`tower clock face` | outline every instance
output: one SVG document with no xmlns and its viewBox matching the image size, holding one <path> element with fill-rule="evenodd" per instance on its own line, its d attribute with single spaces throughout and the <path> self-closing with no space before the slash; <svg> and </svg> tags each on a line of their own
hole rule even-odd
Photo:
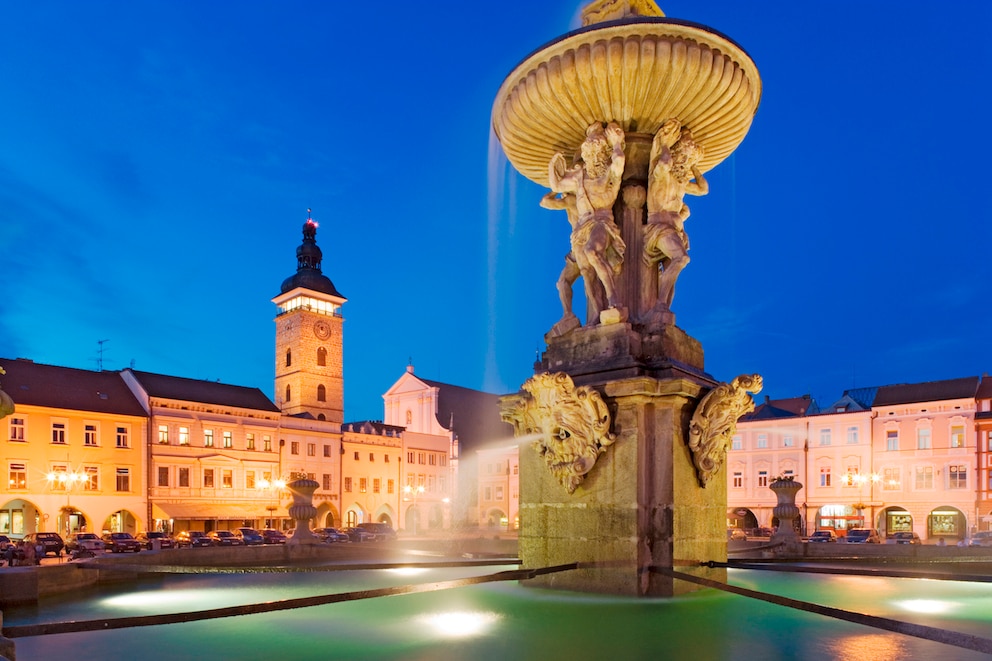
<svg viewBox="0 0 992 661">
<path fill-rule="evenodd" d="M 314 334 L 319 338 L 325 340 L 329 338 L 331 334 L 331 326 L 325 321 L 319 320 L 313 325 Z"/>
</svg>

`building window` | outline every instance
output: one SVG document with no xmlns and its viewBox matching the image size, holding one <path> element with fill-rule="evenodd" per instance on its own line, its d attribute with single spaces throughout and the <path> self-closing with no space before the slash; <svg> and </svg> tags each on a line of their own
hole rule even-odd
<svg viewBox="0 0 992 661">
<path fill-rule="evenodd" d="M 307 443 L 307 456 L 312 457 L 316 457 L 316 443 Z"/>
<path fill-rule="evenodd" d="M 831 429 L 827 428 L 828 429 L 820 429 L 820 439 L 819 444 L 822 446 L 827 446 L 831 445 Z"/>
<path fill-rule="evenodd" d="M 886 433 L 886 451 L 899 451 L 899 445 L 898 430 L 888 430 Z"/>
<path fill-rule="evenodd" d="M 884 468 L 882 476 L 883 490 L 888 491 L 896 491 L 901 489 L 901 476 L 899 468 Z"/>
<path fill-rule="evenodd" d="M 26 464 L 20 463 L 11 463 L 9 466 L 9 471 L 8 488 L 12 490 L 17 490 L 26 489 Z"/>
<path fill-rule="evenodd" d="M 84 446 L 94 447 L 97 446 L 97 428 L 95 424 L 84 424 Z"/>
<path fill-rule="evenodd" d="M 214 447 L 214 434 L 213 430 L 204 430 L 204 447 Z"/>
<path fill-rule="evenodd" d="M 88 466 L 84 468 L 85 481 L 84 484 L 84 491 L 99 491 L 99 472 L 98 467 Z"/>
<path fill-rule="evenodd" d="M 792 479 L 795 477 L 795 473 L 793 469 L 787 469 L 785 470 L 784 470 L 782 475 L 786 479 Z"/>
<path fill-rule="evenodd" d="M 391 494 L 395 493 L 395 480 L 391 479 L 387 479 L 387 494 Z"/>
<path fill-rule="evenodd" d="M 326 402 L 326 390 L 325 386 L 321 384 L 317 388 L 317 401 Z"/>
<path fill-rule="evenodd" d="M 10 418 L 9 435 L 10 440 L 15 441 L 25 441 L 26 436 L 25 431 L 25 418 Z"/>
<path fill-rule="evenodd" d="M 370 452 L 369 455 L 369 460 L 370 462 L 374 462 L 374 453 Z"/>
<path fill-rule="evenodd" d="M 964 426 L 955 425 L 951 427 L 951 433 L 950 446 L 953 448 L 960 448 L 964 447 L 964 436 L 965 430 Z"/>
<path fill-rule="evenodd" d="M 931 449 L 931 430 L 928 428 L 922 428 L 917 430 L 917 441 L 918 439 L 917 448 L 919 450 L 927 450 Z"/>
<path fill-rule="evenodd" d="M 967 488 L 967 467 L 964 465 L 951 465 L 948 469 L 949 478 L 948 487 L 951 489 L 963 489 Z"/>
<path fill-rule="evenodd" d="M 732 482 L 734 488 L 743 488 L 743 473 L 740 471 L 735 471 L 733 474 L 733 484 Z"/>
<path fill-rule="evenodd" d="M 246 449 L 252 451 L 256 450 L 255 441 L 255 433 L 246 433 Z"/>
<path fill-rule="evenodd" d="M 758 472 L 758 487 L 768 487 L 768 470 L 762 470 Z"/>
<path fill-rule="evenodd" d="M 768 446 L 768 439 L 767 434 L 759 434 L 757 437 L 757 449 L 766 449 Z"/>
<path fill-rule="evenodd" d="M 286 351 L 285 358 L 285 365 L 288 367 L 292 365 L 292 354 L 291 349 L 287 349 Z"/>
<path fill-rule="evenodd" d="M 345 477 L 344 480 L 344 491 L 349 493 L 352 492 L 352 478 L 350 477 Z"/>
<path fill-rule="evenodd" d="M 222 432 L 223 446 L 224 448 L 229 449 L 233 448 L 233 436 L 232 432 L 228 431 Z"/>
<path fill-rule="evenodd" d="M 426 453 L 422 452 L 418 452 L 417 455 L 417 463 L 421 465 L 426 465 Z"/>
<path fill-rule="evenodd" d="M 831 487 L 831 471 L 830 467 L 822 467 L 820 470 L 820 487 Z"/>
<path fill-rule="evenodd" d="M 407 456 L 407 460 L 408 464 L 413 464 L 415 460 L 415 453 L 412 451 L 408 451 Z"/>
<path fill-rule="evenodd" d="M 325 348 L 319 347 L 317 351 L 317 366 L 326 366 L 326 360 L 327 352 Z"/>
<path fill-rule="evenodd" d="M 437 455 L 433 453 L 428 456 L 429 464 L 429 465 L 436 466 L 437 464 Z"/>
<path fill-rule="evenodd" d="M 783 439 L 783 447 L 794 447 L 794 438 L 791 436 L 784 436 Z"/>
<path fill-rule="evenodd" d="M 286 385 L 285 390 L 285 401 L 290 403 L 291 399 L 291 387 L 290 385 Z"/>
<path fill-rule="evenodd" d="M 187 467 L 179 467 L 178 470 L 178 486 L 188 488 L 190 485 L 190 469 Z"/>
<path fill-rule="evenodd" d="M 245 476 L 245 489 L 256 489 L 256 475 L 255 471 L 246 471 Z"/>
<path fill-rule="evenodd" d="M 322 474 L 322 489 L 326 491 L 332 491 L 332 474 Z"/>
<path fill-rule="evenodd" d="M 267 452 L 272 451 L 272 442 L 270 436 L 265 435 L 263 438 L 263 450 Z"/>
<path fill-rule="evenodd" d="M 486 486 L 485 488 L 484 486 L 484 495 L 483 499 L 486 501 L 491 501 L 492 499 L 492 490 L 490 486 Z"/>
<path fill-rule="evenodd" d="M 857 444 L 858 442 L 859 431 L 857 427 L 852 426 L 847 428 L 847 444 Z"/>
<path fill-rule="evenodd" d="M 181 426 L 178 431 L 178 441 L 180 446 L 188 446 L 190 443 L 190 439 L 189 428 Z"/>
<path fill-rule="evenodd" d="M 742 439 L 740 435 L 735 435 L 732 440 L 731 450 L 742 450 L 743 446 Z"/>
<path fill-rule="evenodd" d="M 169 440 L 169 430 L 167 425 L 159 425 L 158 430 L 158 442 L 161 444 L 168 444 Z"/>
<path fill-rule="evenodd" d="M 373 493 L 380 493 L 381 491 L 381 478 L 374 478 L 373 481 Z"/>
<path fill-rule="evenodd" d="M 130 483 L 130 468 L 116 468 L 116 492 L 131 492 Z"/>
<path fill-rule="evenodd" d="M 447 464 L 447 456 L 443 454 L 441 454 L 439 460 L 439 465 L 442 466 L 446 466 Z"/>
<path fill-rule="evenodd" d="M 331 453 L 331 446 L 327 444 L 323 444 L 323 457 L 328 458 L 332 456 Z"/>
<path fill-rule="evenodd" d="M 66 424 L 63 422 L 52 422 L 52 443 L 57 444 L 65 444 L 65 438 Z"/>
<path fill-rule="evenodd" d="M 229 489 L 233 488 L 233 471 L 230 469 L 222 469 L 222 488 Z"/>
<path fill-rule="evenodd" d="M 366 493 L 368 488 L 368 478 L 359 478 L 359 493 Z"/>
<path fill-rule="evenodd" d="M 291 454 L 294 455 L 299 455 L 300 450 L 299 447 L 299 442 L 297 441 L 292 441 L 291 444 Z"/>
<path fill-rule="evenodd" d="M 214 488 L 214 469 L 204 469 L 203 474 L 203 484 L 204 488 Z"/>
<path fill-rule="evenodd" d="M 933 489 L 933 466 L 917 466 L 915 473 L 915 490 Z"/>
<path fill-rule="evenodd" d="M 157 485 L 160 487 L 169 487 L 169 468 L 161 465 L 158 469 L 158 480 Z"/>
</svg>

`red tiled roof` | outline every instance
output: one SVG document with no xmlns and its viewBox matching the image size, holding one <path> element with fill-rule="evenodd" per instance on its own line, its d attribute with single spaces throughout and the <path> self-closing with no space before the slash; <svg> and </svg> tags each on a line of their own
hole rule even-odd
<svg viewBox="0 0 992 661">
<path fill-rule="evenodd" d="M 975 376 L 955 379 L 912 384 L 901 384 L 878 387 L 878 392 L 873 403 L 875 407 L 881 406 L 934 401 L 956 399 L 968 399 L 975 398 L 978 391 L 979 377 Z"/>
</svg>

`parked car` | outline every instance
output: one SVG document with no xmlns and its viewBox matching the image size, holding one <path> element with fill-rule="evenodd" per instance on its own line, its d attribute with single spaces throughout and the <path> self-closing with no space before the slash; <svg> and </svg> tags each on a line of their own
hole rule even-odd
<svg viewBox="0 0 992 661">
<path fill-rule="evenodd" d="M 367 522 L 363 523 L 359 523 L 357 527 L 368 531 L 375 535 L 374 541 L 391 541 L 397 539 L 397 534 L 393 528 L 386 523 L 376 522 Z"/>
<path fill-rule="evenodd" d="M 313 533 L 325 543 L 331 543 L 350 542 L 351 540 L 349 535 L 333 527 L 326 527 L 313 530 Z"/>
<path fill-rule="evenodd" d="M 261 545 L 264 543 L 264 539 L 258 530 L 248 527 L 242 527 L 234 531 L 234 535 L 240 539 L 244 545 Z"/>
<path fill-rule="evenodd" d="M 207 538 L 209 539 L 212 546 L 241 546 L 245 543 L 231 531 L 223 530 L 216 530 L 207 533 Z"/>
<path fill-rule="evenodd" d="M 106 550 L 113 553 L 130 552 L 138 553 L 141 549 L 141 544 L 130 533 L 124 532 L 105 533 L 102 537 Z"/>
<path fill-rule="evenodd" d="M 917 545 L 922 544 L 922 541 L 918 534 L 914 532 L 897 532 L 887 537 L 885 544 L 904 544 Z"/>
<path fill-rule="evenodd" d="M 13 544 L 7 535 L 0 535 L 0 552 L 5 551 L 7 547 Z"/>
<path fill-rule="evenodd" d="M 375 541 L 376 537 L 375 534 L 363 528 L 352 527 L 342 529 L 342 531 L 349 536 L 351 542 L 370 542 Z"/>
<path fill-rule="evenodd" d="M 170 549 L 175 547 L 175 541 L 166 533 L 158 531 L 149 531 L 140 533 L 135 537 L 144 548 L 150 550 L 153 548 L 153 540 L 158 540 L 159 549 Z"/>
<path fill-rule="evenodd" d="M 175 539 L 177 547 L 182 548 L 208 547 L 212 545 L 211 541 L 207 536 L 205 532 L 187 530 L 179 532 Z"/>
<path fill-rule="evenodd" d="M 280 531 L 275 529 L 263 529 L 260 533 L 263 539 L 263 544 L 285 544 L 287 540 L 286 535 Z"/>
<path fill-rule="evenodd" d="M 826 529 L 824 530 L 818 530 L 809 536 L 808 541 L 816 543 L 822 543 L 837 542 L 837 536 L 833 530 Z"/>
<path fill-rule="evenodd" d="M 727 528 L 727 541 L 747 541 L 747 536 L 744 530 L 737 528 Z"/>
<path fill-rule="evenodd" d="M 876 529 L 850 529 L 847 533 L 845 542 L 853 544 L 877 544 L 881 543 L 881 539 Z"/>
<path fill-rule="evenodd" d="M 79 532 L 68 535 L 65 540 L 65 549 L 68 553 L 81 551 L 98 552 L 103 552 L 105 549 L 105 543 L 99 536 L 91 532 Z"/>
<path fill-rule="evenodd" d="M 24 536 L 23 541 L 31 544 L 35 546 L 42 545 L 44 550 L 42 554 L 39 558 L 50 554 L 61 557 L 64 546 L 64 541 L 58 533 L 52 532 L 36 532 L 30 533 Z"/>
<path fill-rule="evenodd" d="M 992 531 L 980 531 L 972 535 L 970 542 L 970 546 L 975 546 L 988 547 L 992 546 Z"/>
</svg>

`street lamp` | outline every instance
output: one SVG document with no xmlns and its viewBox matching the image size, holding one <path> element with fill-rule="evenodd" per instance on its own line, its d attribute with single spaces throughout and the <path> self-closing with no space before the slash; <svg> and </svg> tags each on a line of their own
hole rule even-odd
<svg viewBox="0 0 992 661">
<path fill-rule="evenodd" d="M 275 495 L 275 503 L 265 507 L 269 514 L 268 528 L 276 528 L 275 523 L 275 513 L 279 509 L 280 491 L 286 487 L 286 481 L 282 479 L 268 480 L 263 478 L 257 482 L 259 488 L 265 490 L 272 490 Z"/>
<path fill-rule="evenodd" d="M 863 492 L 865 484 L 871 484 L 870 498 L 868 506 L 870 511 L 869 527 L 874 527 L 874 485 L 879 482 L 881 478 L 877 473 L 865 474 L 856 473 L 854 474 L 849 474 L 850 483 L 858 486 L 859 490 L 859 501 L 857 509 L 863 510 L 865 505 L 863 501 Z"/>
<path fill-rule="evenodd" d="M 418 485 L 415 487 L 409 484 L 404 486 L 403 491 L 409 498 L 412 494 L 414 515 L 413 530 L 413 535 L 416 536 L 419 519 L 419 512 L 417 509 L 417 498 L 419 495 L 424 493 L 425 489 L 423 485 Z"/>
<path fill-rule="evenodd" d="M 50 471 L 46 476 L 50 489 L 54 490 L 65 491 L 66 495 L 66 505 L 61 510 L 57 527 L 63 534 L 68 535 L 71 531 L 71 523 L 70 521 L 73 510 L 70 502 L 71 497 L 70 492 L 75 485 L 86 481 L 87 477 L 84 473 L 78 473 L 66 469 Z M 63 530 L 63 521 L 64 523 L 64 533 Z"/>
</svg>

